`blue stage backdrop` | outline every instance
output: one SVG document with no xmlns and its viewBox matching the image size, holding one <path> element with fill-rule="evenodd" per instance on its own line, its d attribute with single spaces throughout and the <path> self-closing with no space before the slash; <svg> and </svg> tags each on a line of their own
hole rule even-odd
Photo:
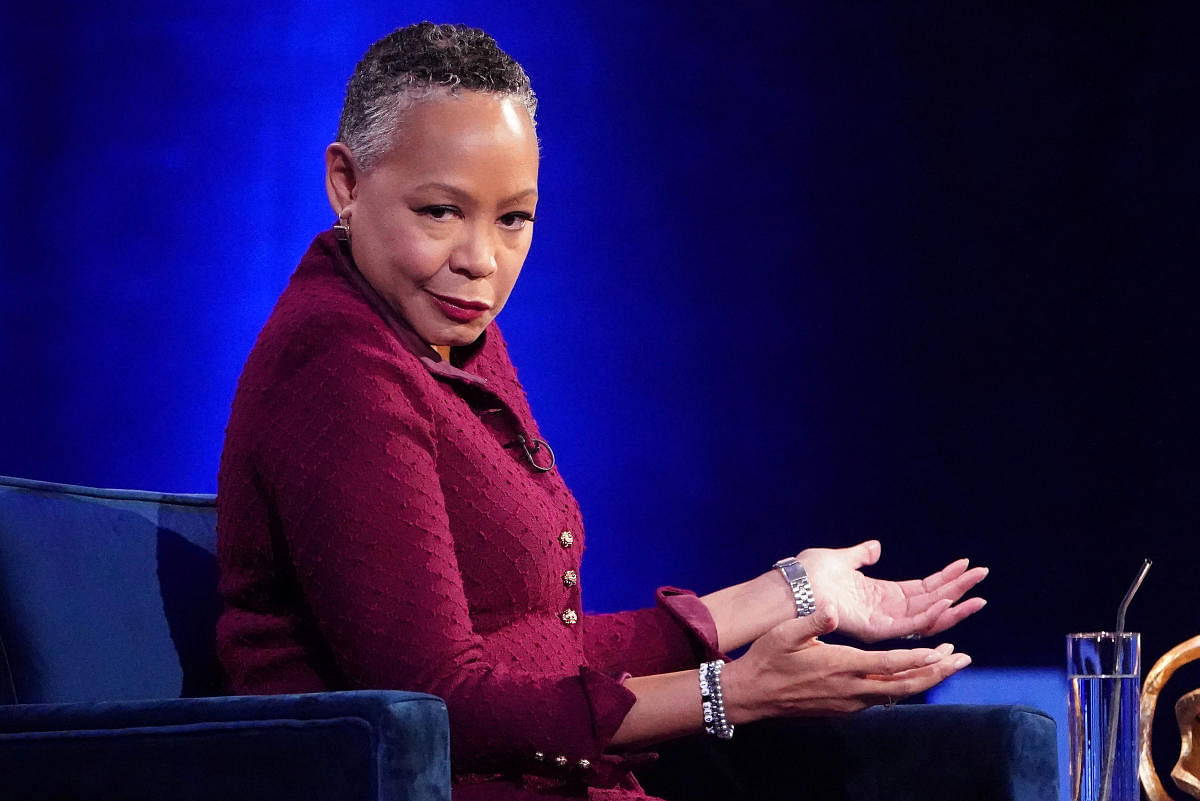
<svg viewBox="0 0 1200 801">
<path fill-rule="evenodd" d="M 1200 629 L 1196 577 L 1200 475 L 1196 455 L 1197 133 L 1194 27 L 1180 16 L 1135 5 L 1003 11 L 971 3 L 816 3 L 736 6 L 720 3 L 182 3 L 117 0 L 106 4 L 30 3 L 0 26 L 5 232 L 0 259 L 0 472 L 48 480 L 175 491 L 213 491 L 225 419 L 243 359 L 309 239 L 333 221 L 323 190 L 322 148 L 332 139 L 345 82 L 365 46 L 397 25 L 426 18 L 482 25 L 528 68 L 541 99 L 542 195 L 533 250 L 502 323 L 537 415 L 587 519 L 586 602 L 593 611 L 646 604 L 658 583 L 713 589 L 806 546 L 883 539 L 882 576 L 913 576 L 964 554 L 993 567 L 987 608 L 954 637 L 983 664 L 1061 664 L 1065 631 L 1111 626 L 1118 601 L 1144 555 L 1158 560 L 1129 620 L 1144 631 L 1148 660 Z"/>
</svg>

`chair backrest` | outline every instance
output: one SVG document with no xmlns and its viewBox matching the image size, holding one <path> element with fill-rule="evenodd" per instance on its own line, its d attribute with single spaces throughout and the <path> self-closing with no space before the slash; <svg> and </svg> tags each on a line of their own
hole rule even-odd
<svg viewBox="0 0 1200 801">
<path fill-rule="evenodd" d="M 220 674 L 215 654 L 215 624 L 219 609 L 215 552 L 215 497 L 210 495 L 178 495 L 92 488 L 0 477 L 0 639 L 8 664 L 0 657 L 0 679 L 7 668 L 10 680 L 0 682 L 0 700 L 24 703 L 166 698 L 220 693 Z"/>
</svg>

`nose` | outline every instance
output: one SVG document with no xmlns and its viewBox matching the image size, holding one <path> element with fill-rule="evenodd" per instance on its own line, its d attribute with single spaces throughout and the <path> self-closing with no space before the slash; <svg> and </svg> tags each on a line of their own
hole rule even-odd
<svg viewBox="0 0 1200 801">
<path fill-rule="evenodd" d="M 498 231 L 487 221 L 479 224 L 465 226 L 462 238 L 457 242 L 450 255 L 449 266 L 452 271 L 474 278 L 485 278 L 496 272 L 497 268 Z"/>
</svg>

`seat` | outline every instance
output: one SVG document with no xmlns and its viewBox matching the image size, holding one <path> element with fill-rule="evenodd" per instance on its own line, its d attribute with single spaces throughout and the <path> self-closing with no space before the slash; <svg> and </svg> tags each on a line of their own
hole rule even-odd
<svg viewBox="0 0 1200 801">
<path fill-rule="evenodd" d="M 257 697 L 223 697 L 214 646 L 217 613 L 214 497 L 92 488 L 0 477 L 0 647 L 0 787 L 4 797 L 32 801 L 47 799 L 313 800 L 447 801 L 450 797 L 449 735 L 445 704 L 434 696 L 402 691 L 364 691 Z M 836 720 L 774 721 L 743 727 L 729 744 L 697 737 L 662 745 L 660 761 L 638 772 L 649 788 L 677 801 L 792 798 L 879 801 L 962 799 L 1009 801 L 1056 801 L 1058 788 L 1054 721 L 1042 712 L 1021 706 L 901 706 Z"/>
</svg>

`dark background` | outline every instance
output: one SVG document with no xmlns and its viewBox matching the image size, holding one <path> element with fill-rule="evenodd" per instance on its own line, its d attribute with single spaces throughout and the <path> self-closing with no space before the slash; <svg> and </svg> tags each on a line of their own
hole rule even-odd
<svg viewBox="0 0 1200 801">
<path fill-rule="evenodd" d="M 803 3 L 792 4 L 640 3 L 179 4 L 126 1 L 91 10 L 42 3 L 4 17 L 0 33 L 5 221 L 0 269 L 0 472 L 56 481 L 177 491 L 213 491 L 223 427 L 242 359 L 309 239 L 332 221 L 322 186 L 322 149 L 332 137 L 345 80 L 368 43 L 398 24 L 429 18 L 482 25 L 528 68 L 541 99 L 542 197 L 534 249 L 502 323 L 536 412 L 588 520 L 587 603 L 596 610 L 646 604 L 655 583 L 714 589 L 809 545 L 883 540 L 878 576 L 918 576 L 962 554 L 991 567 L 987 608 L 953 636 L 981 665 L 1061 665 L 1064 632 L 1112 627 L 1118 602 L 1144 556 L 1156 561 L 1128 621 L 1144 633 L 1145 671 L 1168 647 L 1198 633 L 1197 366 L 1198 22 L 1190 4 Z M 1200 684 L 1194 678 L 1169 684 L 1164 699 Z"/>
</svg>

